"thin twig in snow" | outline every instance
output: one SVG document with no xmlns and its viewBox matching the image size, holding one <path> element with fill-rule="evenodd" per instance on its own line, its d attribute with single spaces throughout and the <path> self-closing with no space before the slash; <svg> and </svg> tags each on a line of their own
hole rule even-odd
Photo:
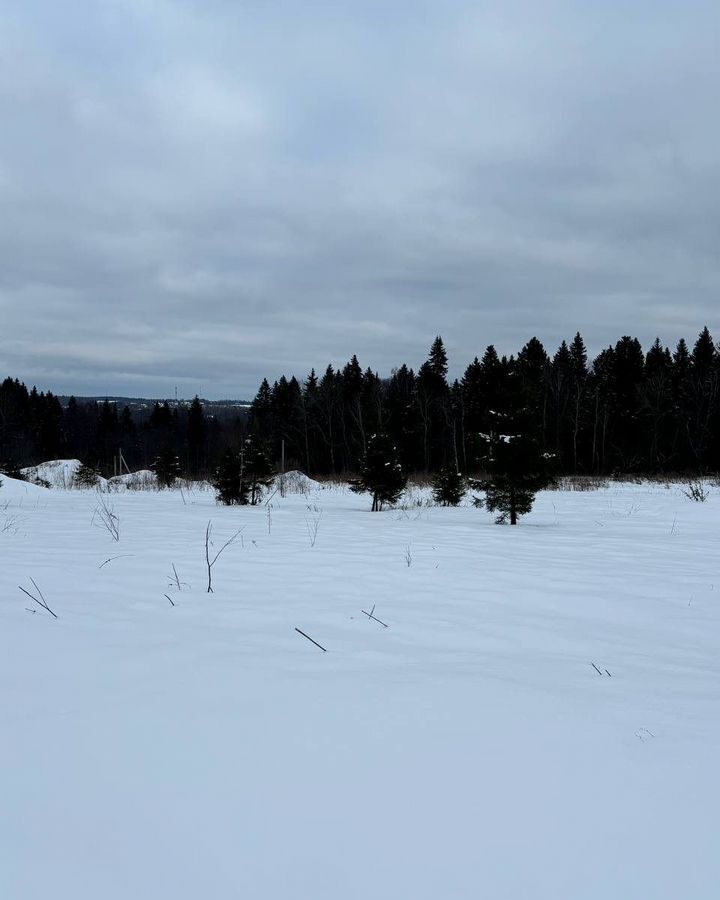
<svg viewBox="0 0 720 900">
<path fill-rule="evenodd" d="M 375 605 L 373 605 L 372 609 L 369 613 L 364 610 L 360 611 L 371 619 L 377 622 L 385 628 L 390 627 L 385 623 L 374 616 Z"/>
<path fill-rule="evenodd" d="M 300 628 L 295 627 L 295 631 L 303 636 L 316 646 L 320 648 L 323 652 L 327 652 L 325 647 L 324 647 L 316 641 L 310 637 L 304 632 L 299 629 Z"/>
<path fill-rule="evenodd" d="M 39 598 L 21 586 L 18 586 L 21 591 L 29 597 L 37 604 L 43 608 L 55 618 L 59 618 L 50 607 L 36 583 L 31 577 L 30 579 L 33 585 L 38 592 Z"/>
<path fill-rule="evenodd" d="M 212 522 L 209 521 L 206 528 L 205 545 L 205 554 L 208 576 L 208 582 L 207 593 L 213 592 L 212 583 L 212 568 L 226 548 L 232 544 L 242 532 L 243 528 L 238 529 L 222 546 L 216 553 L 211 562 L 210 555 L 210 549 L 211 543 L 210 539 L 212 531 Z"/>
<path fill-rule="evenodd" d="M 106 559 L 97 569 L 102 569 L 106 565 L 111 562 L 120 558 L 129 557 L 133 554 L 122 554 Z"/>
</svg>

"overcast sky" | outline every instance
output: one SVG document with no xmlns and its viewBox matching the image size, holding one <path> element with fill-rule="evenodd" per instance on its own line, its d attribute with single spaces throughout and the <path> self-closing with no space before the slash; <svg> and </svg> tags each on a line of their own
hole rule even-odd
<svg viewBox="0 0 720 900">
<path fill-rule="evenodd" d="M 697 0 L 567 0 L 334 0 L 325 4 L 308 0 L 6 0 L 0 4 L 0 348 L 0 372 L 61 393 L 166 396 L 252 397 L 260 380 L 345 362 L 352 353 L 384 375 L 402 361 L 418 366 L 437 332 L 444 336 L 455 375 L 490 342 L 508 354 L 536 334 L 551 352 L 579 328 L 593 352 L 626 333 L 673 343 L 707 325 L 720 331 L 720 3 Z"/>
</svg>

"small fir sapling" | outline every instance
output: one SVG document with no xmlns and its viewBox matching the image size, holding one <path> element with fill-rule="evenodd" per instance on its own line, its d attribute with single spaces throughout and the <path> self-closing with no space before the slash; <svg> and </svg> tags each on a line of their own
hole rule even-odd
<svg viewBox="0 0 720 900">
<path fill-rule="evenodd" d="M 99 483 L 100 477 L 97 471 L 90 465 L 82 463 L 76 472 L 73 478 L 73 485 L 78 488 L 95 488 Z"/>
<path fill-rule="evenodd" d="M 351 490 L 356 493 L 370 493 L 372 497 L 372 511 L 380 511 L 384 506 L 396 503 L 406 486 L 407 478 L 402 469 L 397 450 L 391 439 L 385 433 L 373 434 L 368 441 L 367 449 L 362 461 L 358 478 L 349 482 Z"/>
<path fill-rule="evenodd" d="M 176 480 L 181 475 L 181 470 L 178 458 L 172 449 L 166 448 L 159 453 L 151 467 L 155 473 L 157 478 L 159 487 L 164 488 L 169 488 L 173 486 Z"/>
<path fill-rule="evenodd" d="M 515 526 L 519 517 L 530 512 L 537 492 L 553 483 L 553 455 L 542 451 L 536 436 L 535 415 L 516 372 L 511 372 L 507 378 L 508 387 L 501 410 L 491 410 L 488 415 L 489 433 L 480 435 L 486 447 L 482 461 L 486 477 L 471 483 L 472 489 L 485 491 L 485 499 L 475 498 L 476 506 L 485 506 L 490 512 L 498 513 L 495 523 L 502 524 L 508 521 Z"/>
<path fill-rule="evenodd" d="M 244 443 L 243 455 L 244 459 L 244 467 L 249 486 L 250 505 L 255 505 L 259 502 L 264 491 L 270 487 L 275 479 L 276 473 L 265 445 L 258 438 L 250 437 Z"/>
<path fill-rule="evenodd" d="M 276 474 L 264 444 L 253 438 L 248 438 L 243 442 L 240 450 L 229 449 L 223 454 L 212 483 L 216 491 L 217 501 L 225 505 L 257 505 L 264 491 L 272 484 Z"/>
<path fill-rule="evenodd" d="M 237 450 L 227 449 L 223 454 L 214 475 L 212 485 L 216 492 L 216 500 L 223 505 L 244 505 L 248 503 L 249 485 L 244 472 L 244 455 Z"/>
<path fill-rule="evenodd" d="M 463 499 L 467 490 L 467 483 L 465 478 L 462 474 L 458 472 L 456 466 L 445 466 L 440 471 L 433 479 L 433 497 L 436 503 L 443 506 L 457 506 Z"/>
</svg>

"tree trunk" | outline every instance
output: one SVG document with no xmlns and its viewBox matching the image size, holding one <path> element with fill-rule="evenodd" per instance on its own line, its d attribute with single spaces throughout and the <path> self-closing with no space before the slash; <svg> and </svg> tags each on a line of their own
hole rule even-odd
<svg viewBox="0 0 720 900">
<path fill-rule="evenodd" d="M 454 459 L 455 469 L 457 473 L 459 470 L 459 463 L 457 443 L 457 426 L 456 421 L 457 420 L 453 419 L 453 445 Z"/>
<path fill-rule="evenodd" d="M 573 465 L 574 473 L 577 474 L 578 470 L 578 439 L 580 415 L 580 389 L 578 385 L 576 385 L 575 410 L 573 436 Z"/>
</svg>

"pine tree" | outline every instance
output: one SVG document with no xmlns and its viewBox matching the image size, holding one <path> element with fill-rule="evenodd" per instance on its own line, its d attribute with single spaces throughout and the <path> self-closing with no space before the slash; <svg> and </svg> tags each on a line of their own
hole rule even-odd
<svg viewBox="0 0 720 900">
<path fill-rule="evenodd" d="M 448 372 L 448 359 L 442 338 L 437 335 L 430 349 L 427 364 L 439 380 L 445 380 Z"/>
<path fill-rule="evenodd" d="M 248 504 L 249 485 L 243 469 L 243 455 L 236 450 L 227 449 L 222 456 L 214 477 L 212 484 L 216 491 L 216 500 L 225 505 L 244 505 Z"/>
<path fill-rule="evenodd" d="M 433 481 L 433 496 L 435 501 L 442 506 L 457 506 L 461 501 L 465 495 L 467 488 L 466 480 L 462 474 L 457 471 L 457 467 L 451 466 L 444 466 L 435 477 Z"/>
<path fill-rule="evenodd" d="M 433 342 L 427 359 L 419 369 L 416 385 L 415 397 L 421 425 L 423 444 L 424 468 L 428 471 L 435 469 L 444 454 L 444 446 L 446 437 L 449 394 L 449 387 L 447 382 L 448 360 L 442 339 L 439 335 Z"/>
<path fill-rule="evenodd" d="M 491 512 L 498 513 L 496 524 L 502 524 L 509 520 L 512 525 L 516 525 L 519 516 L 529 513 L 532 508 L 536 492 L 552 483 L 551 464 L 551 455 L 543 452 L 536 437 L 532 413 L 527 407 L 527 396 L 522 389 L 517 373 L 511 373 L 507 379 L 507 393 L 501 409 L 493 411 L 491 432 L 484 436 L 488 451 L 484 461 L 486 473 L 486 478 L 472 483 L 472 488 L 485 491 L 485 500 L 476 500 L 477 505 L 483 505 Z"/>
<path fill-rule="evenodd" d="M 197 476 L 203 466 L 203 462 L 206 428 L 205 418 L 202 404 L 197 394 L 192 401 L 188 414 L 187 423 L 187 437 L 190 471 L 193 476 Z"/>
<path fill-rule="evenodd" d="M 151 467 L 155 473 L 160 487 L 163 488 L 169 488 L 173 486 L 177 478 L 181 473 L 179 461 L 177 456 L 172 449 L 166 448 L 159 453 Z"/>
<path fill-rule="evenodd" d="M 264 437 L 270 436 L 274 427 L 273 418 L 273 395 L 267 378 L 264 378 L 256 395 L 251 405 L 249 415 L 249 424 L 254 433 L 258 434 Z"/>
<path fill-rule="evenodd" d="M 245 441 L 243 452 L 243 462 L 244 476 L 248 483 L 249 492 L 251 505 L 256 505 L 259 501 L 263 492 L 272 484 L 276 474 L 265 445 L 255 438 L 250 438 Z"/>
<path fill-rule="evenodd" d="M 82 463 L 76 472 L 73 478 L 73 485 L 78 488 L 94 488 L 98 486 L 99 482 L 99 474 L 92 466 Z"/>
<path fill-rule="evenodd" d="M 407 479 L 402 470 L 397 450 L 391 439 L 383 432 L 371 436 L 368 441 L 367 449 L 362 461 L 359 478 L 350 482 L 351 490 L 356 493 L 371 493 L 373 498 L 372 511 L 380 511 L 384 506 L 396 503 L 406 486 Z"/>
</svg>

